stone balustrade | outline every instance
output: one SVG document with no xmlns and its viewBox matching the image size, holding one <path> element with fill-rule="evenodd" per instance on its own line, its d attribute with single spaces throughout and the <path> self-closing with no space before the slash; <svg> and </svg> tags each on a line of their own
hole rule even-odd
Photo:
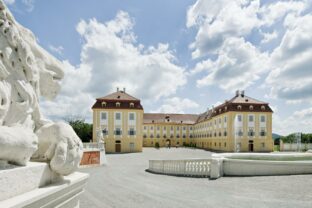
<svg viewBox="0 0 312 208">
<path fill-rule="evenodd" d="M 104 149 L 104 143 L 83 143 L 83 146 L 84 150 L 99 150 Z"/>
<path fill-rule="evenodd" d="M 210 169 L 211 159 L 187 159 L 183 160 L 149 160 L 149 166 L 148 171 L 150 172 L 169 175 L 183 176 L 200 177 L 209 177 L 210 175 Z"/>
</svg>

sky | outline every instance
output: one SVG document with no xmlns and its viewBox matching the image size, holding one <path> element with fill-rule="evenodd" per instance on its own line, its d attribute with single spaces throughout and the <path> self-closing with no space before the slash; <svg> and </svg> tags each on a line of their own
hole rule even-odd
<svg viewBox="0 0 312 208">
<path fill-rule="evenodd" d="M 4 0 L 19 23 L 32 30 L 41 46 L 62 61 L 65 74 L 60 92 L 56 99 L 51 101 L 41 98 L 41 106 L 44 116 L 54 120 L 60 120 L 72 117 L 81 117 L 90 123 L 92 116 L 91 107 L 97 97 L 101 97 L 116 91 L 117 87 L 140 99 L 146 112 L 183 113 L 200 113 L 233 97 L 236 90 L 245 90 L 245 94 L 270 104 L 273 110 L 273 132 L 285 135 L 294 132 L 312 132 L 312 0 L 283 1 L 279 0 L 178 0 L 135 0 L 129 1 L 117 0 Z"/>
</svg>

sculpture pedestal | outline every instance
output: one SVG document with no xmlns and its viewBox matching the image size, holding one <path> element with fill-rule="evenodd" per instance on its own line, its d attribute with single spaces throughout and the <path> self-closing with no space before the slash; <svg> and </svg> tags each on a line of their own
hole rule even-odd
<svg viewBox="0 0 312 208">
<path fill-rule="evenodd" d="M 0 167 L 0 207 L 30 207 L 34 208 L 39 207 L 79 207 L 79 195 L 82 193 L 89 175 L 87 174 L 77 172 L 70 175 L 62 177 L 51 171 L 48 164 L 44 163 L 30 162 L 27 166 L 23 167 L 16 166 Z"/>
</svg>

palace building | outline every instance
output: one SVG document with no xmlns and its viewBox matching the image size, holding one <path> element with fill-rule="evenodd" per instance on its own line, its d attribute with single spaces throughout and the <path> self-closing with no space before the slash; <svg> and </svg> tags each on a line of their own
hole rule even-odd
<svg viewBox="0 0 312 208">
<path fill-rule="evenodd" d="M 142 146 L 147 147 L 160 147 L 194 146 L 208 150 L 230 152 L 236 151 L 245 152 L 268 152 L 273 151 L 272 128 L 272 110 L 268 104 L 245 95 L 243 91 L 237 91 L 234 97 L 220 105 L 212 108 L 201 114 L 195 114 L 145 113 L 139 99 L 133 97 L 122 90 L 117 89 L 117 92 L 111 94 L 104 97 L 98 98 L 93 106 L 93 141 L 96 141 L 97 131 L 103 131 L 106 152 L 110 153 L 121 152 L 138 152 L 142 151 Z"/>
</svg>

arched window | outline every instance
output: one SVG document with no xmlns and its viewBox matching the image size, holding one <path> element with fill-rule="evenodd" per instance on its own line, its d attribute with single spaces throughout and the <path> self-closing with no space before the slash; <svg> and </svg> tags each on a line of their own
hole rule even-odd
<svg viewBox="0 0 312 208">
<path fill-rule="evenodd" d="M 253 105 L 250 105 L 249 108 L 249 110 L 253 110 L 254 109 Z"/>
<path fill-rule="evenodd" d="M 239 104 L 237 107 L 238 110 L 241 110 L 242 108 L 241 104 L 240 106 Z"/>
<path fill-rule="evenodd" d="M 101 101 L 101 106 L 104 107 L 106 107 L 106 103 L 107 104 L 104 100 L 102 103 Z"/>
<path fill-rule="evenodd" d="M 116 107 L 120 107 L 120 102 L 116 102 Z"/>
<path fill-rule="evenodd" d="M 130 108 L 134 108 L 134 103 L 131 102 L 130 104 Z"/>
<path fill-rule="evenodd" d="M 265 106 L 263 104 L 261 107 L 261 110 L 265 110 Z"/>
</svg>

